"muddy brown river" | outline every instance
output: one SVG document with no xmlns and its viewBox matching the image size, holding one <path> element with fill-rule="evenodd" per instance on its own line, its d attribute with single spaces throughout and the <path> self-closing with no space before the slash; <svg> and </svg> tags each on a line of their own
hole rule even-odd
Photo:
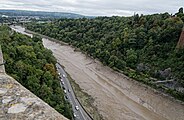
<svg viewBox="0 0 184 120">
<path fill-rule="evenodd" d="M 64 66 L 66 71 L 75 81 L 82 89 L 82 90 L 90 95 L 95 99 L 94 103 L 97 107 L 99 111 L 103 116 L 105 120 L 184 120 L 184 104 L 179 101 L 172 99 L 172 98 L 162 94 L 159 92 L 139 83 L 136 81 L 129 78 L 122 74 L 116 72 L 112 70 L 108 67 L 102 65 L 99 61 L 91 59 L 80 52 L 76 52 L 71 46 L 63 45 L 53 42 L 47 39 L 43 38 L 43 43 L 45 47 L 51 50 L 56 58 L 57 58 L 58 62 Z M 11 29 L 16 29 L 16 31 L 24 34 L 23 30 L 19 25 Z M 31 36 L 30 34 L 27 35 Z"/>
<path fill-rule="evenodd" d="M 61 45 L 57 43 L 50 41 L 46 39 L 43 39 L 43 43 L 45 47 L 51 50 L 61 65 L 62 64 L 65 68 L 65 69 L 81 88 L 95 99 L 95 104 L 100 112 L 103 116 L 105 120 L 168 120 L 184 120 L 184 106 L 178 102 L 173 100 L 168 97 L 162 95 L 148 87 L 144 86 L 137 82 L 130 79 L 124 75 L 119 73 L 115 72 L 109 68 L 104 66 L 99 62 L 95 60 L 91 59 L 80 52 L 75 52 L 71 46 Z"/>
</svg>

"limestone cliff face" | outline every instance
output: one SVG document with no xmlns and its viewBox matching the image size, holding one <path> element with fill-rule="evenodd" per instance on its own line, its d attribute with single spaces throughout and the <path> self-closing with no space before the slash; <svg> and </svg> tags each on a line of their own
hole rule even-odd
<svg viewBox="0 0 184 120">
<path fill-rule="evenodd" d="M 180 48 L 180 49 L 184 48 L 184 27 L 182 31 L 178 42 L 176 48 Z"/>
<path fill-rule="evenodd" d="M 3 65 L 1 65 L 0 68 L 0 120 L 69 120 L 63 116 L 51 107 L 46 103 L 32 93 L 15 80 L 6 74 Z M 3 60 L 2 57 L 2 53 L 0 49 L 0 64 L 1 64 Z"/>
<path fill-rule="evenodd" d="M 0 47 L 0 73 L 5 73 L 5 70 L 4 65 L 1 64 L 4 62 L 3 59 L 3 55 L 1 49 L 1 45 Z"/>
</svg>

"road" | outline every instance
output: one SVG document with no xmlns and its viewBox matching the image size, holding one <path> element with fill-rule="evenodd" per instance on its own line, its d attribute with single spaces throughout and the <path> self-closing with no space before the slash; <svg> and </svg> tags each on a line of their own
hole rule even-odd
<svg viewBox="0 0 184 120">
<path fill-rule="evenodd" d="M 91 120 L 91 119 L 83 109 L 81 105 L 79 103 L 75 96 L 74 92 L 69 81 L 67 77 L 67 75 L 63 68 L 62 67 L 62 66 L 57 63 L 56 65 L 58 73 L 60 77 L 60 82 L 61 88 L 65 90 L 66 93 L 65 93 L 68 98 L 65 100 L 68 100 L 72 105 L 72 107 L 74 114 L 77 116 L 73 118 L 76 120 Z M 76 106 L 80 107 L 79 108 L 77 111 Z"/>
</svg>

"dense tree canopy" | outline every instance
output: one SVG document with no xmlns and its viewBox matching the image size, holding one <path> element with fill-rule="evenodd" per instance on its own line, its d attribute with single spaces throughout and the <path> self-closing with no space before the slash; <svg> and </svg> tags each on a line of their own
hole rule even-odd
<svg viewBox="0 0 184 120">
<path fill-rule="evenodd" d="M 88 19 L 84 18 L 80 19 L 63 19 L 57 20 L 47 23 L 39 24 L 41 23 L 31 23 L 27 24 L 27 28 L 34 31 L 68 43 L 81 49 L 85 53 L 86 53 L 92 57 L 100 60 L 103 64 L 111 67 L 116 70 L 121 70 L 125 74 L 129 76 L 145 83 L 151 85 L 155 86 L 152 78 L 156 78 L 158 80 L 164 80 L 173 79 L 180 87 L 184 87 L 184 50 L 182 49 L 176 50 L 176 45 L 183 27 L 184 23 L 184 17 L 183 10 L 181 7 L 176 15 L 171 15 L 168 13 L 148 15 L 139 15 L 137 14 L 131 17 L 119 17 L 115 16 L 111 17 L 99 17 L 92 19 Z M 181 95 L 175 95 L 184 100 L 183 92 Z M 170 89 L 174 90 L 177 88 L 173 88 L 167 85 Z"/>
<path fill-rule="evenodd" d="M 71 119 L 72 117 L 72 113 L 71 106 L 64 98 L 64 93 L 60 87 L 59 81 L 58 78 L 55 67 L 56 60 L 52 54 L 52 52 L 44 47 L 42 44 L 41 38 L 36 37 L 30 38 L 26 36 L 12 31 L 6 26 L 0 26 L 0 43 L 2 47 L 4 58 L 6 60 L 5 69 L 6 67 L 6 72 L 16 79 L 18 81 L 32 92 L 50 105 L 65 116 Z"/>
</svg>

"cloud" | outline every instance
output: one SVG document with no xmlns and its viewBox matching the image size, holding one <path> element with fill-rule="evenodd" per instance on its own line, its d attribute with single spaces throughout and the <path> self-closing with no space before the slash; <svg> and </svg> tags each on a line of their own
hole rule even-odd
<svg viewBox="0 0 184 120">
<path fill-rule="evenodd" d="M 180 8 L 183 3 L 183 0 L 169 0 L 171 1 L 165 0 L 152 0 L 154 1 L 146 0 L 96 0 L 0 0 L 0 9 L 11 9 L 28 10 L 45 11 L 66 12 L 70 12 L 77 13 L 85 15 L 98 16 L 109 16 L 116 15 L 125 16 L 129 16 L 134 14 L 134 12 L 141 14 L 148 14 L 164 12 L 175 13 Z"/>
</svg>

